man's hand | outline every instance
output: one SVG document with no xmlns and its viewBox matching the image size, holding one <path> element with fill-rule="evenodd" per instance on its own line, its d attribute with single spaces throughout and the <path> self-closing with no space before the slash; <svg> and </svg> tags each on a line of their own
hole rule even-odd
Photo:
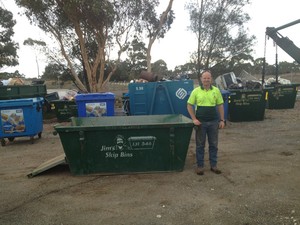
<svg viewBox="0 0 300 225">
<path fill-rule="evenodd" d="M 201 122 L 197 119 L 193 119 L 193 122 L 195 126 L 197 126 L 201 125 Z"/>
<path fill-rule="evenodd" d="M 223 129 L 225 127 L 225 123 L 222 119 L 219 123 L 219 129 Z"/>
</svg>

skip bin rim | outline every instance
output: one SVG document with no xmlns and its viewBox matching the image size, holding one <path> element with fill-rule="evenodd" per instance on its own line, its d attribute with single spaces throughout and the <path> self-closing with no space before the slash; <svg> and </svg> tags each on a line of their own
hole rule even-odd
<svg viewBox="0 0 300 225">
<path fill-rule="evenodd" d="M 105 92 L 101 93 L 91 93 L 81 94 L 77 94 L 75 97 L 75 101 L 86 101 L 103 100 L 114 100 L 115 98 L 115 94 L 110 92 Z"/>
<path fill-rule="evenodd" d="M 54 129 L 59 132 L 71 132 L 84 131 L 103 130 L 107 130 L 116 129 L 116 128 L 124 130 L 125 128 L 126 130 L 133 129 L 138 129 L 141 127 L 153 128 L 157 128 L 158 125 L 165 127 L 193 127 L 194 125 L 191 119 L 181 114 L 167 114 L 163 115 L 147 115 L 131 116 L 131 118 L 138 118 L 142 121 L 146 121 L 144 120 L 150 117 L 149 116 L 153 118 L 156 117 L 163 117 L 167 118 L 169 117 L 173 118 L 177 117 L 181 119 L 181 122 L 176 121 L 161 123 L 163 122 L 157 123 L 145 123 L 145 122 L 138 124 L 132 124 L 124 123 L 126 124 L 108 125 L 103 126 L 87 125 L 77 126 L 71 124 L 79 120 L 93 120 L 97 121 L 104 120 L 112 120 L 110 121 L 116 120 L 116 118 L 120 119 L 120 120 L 124 119 L 124 121 L 128 120 L 129 116 L 107 117 L 71 117 L 71 121 L 69 125 L 62 125 L 60 124 L 54 125 Z"/>
<path fill-rule="evenodd" d="M 36 85 L 12 85 L 0 86 L 0 93 L 4 92 L 3 93 L 5 94 L 0 96 L 0 100 L 4 100 L 23 99 L 27 98 L 44 97 L 46 94 L 47 96 L 47 88 L 45 84 L 38 84 Z"/>
</svg>

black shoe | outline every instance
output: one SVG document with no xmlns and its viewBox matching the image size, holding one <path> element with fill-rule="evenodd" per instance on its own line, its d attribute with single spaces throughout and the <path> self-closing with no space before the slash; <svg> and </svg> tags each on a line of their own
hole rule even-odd
<svg viewBox="0 0 300 225">
<path fill-rule="evenodd" d="M 204 169 L 201 167 L 197 167 L 196 170 L 196 174 L 199 175 L 204 175 Z"/>
<path fill-rule="evenodd" d="M 216 167 L 212 167 L 211 170 L 213 172 L 216 174 L 220 174 L 223 172 Z"/>
</svg>

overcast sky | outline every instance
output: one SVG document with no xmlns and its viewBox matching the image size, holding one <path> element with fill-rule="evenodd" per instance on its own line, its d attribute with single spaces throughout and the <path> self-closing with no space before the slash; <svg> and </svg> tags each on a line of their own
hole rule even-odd
<svg viewBox="0 0 300 225">
<path fill-rule="evenodd" d="M 181 65 L 189 62 L 190 53 L 197 48 L 197 41 L 195 35 L 188 31 L 189 21 L 189 16 L 184 6 L 188 0 L 174 0 L 173 7 L 175 14 L 175 19 L 171 29 L 166 35 L 164 39 L 156 41 L 152 48 L 152 62 L 162 59 L 166 62 L 169 69 L 173 69 L 177 65 Z M 257 42 L 255 46 L 255 58 L 264 57 L 265 33 L 266 27 L 278 27 L 296 20 L 300 19 L 299 12 L 299 0 L 252 0 L 252 4 L 248 5 L 244 10 L 249 13 L 251 20 L 249 23 L 244 25 L 249 28 L 249 34 L 257 36 Z M 20 9 L 15 6 L 14 1 L 10 0 L 0 0 L 1 6 L 14 13 L 14 19 L 18 20 L 14 29 L 15 33 L 14 40 L 19 43 L 20 47 L 18 54 L 19 56 L 19 66 L 12 68 L 2 68 L 1 72 L 12 72 L 16 70 L 28 77 L 37 77 L 37 73 L 36 53 L 32 48 L 23 45 L 23 41 L 28 38 L 39 40 L 43 40 L 45 36 L 42 31 L 30 25 L 26 17 L 17 15 Z M 300 48 L 300 33 L 298 32 L 300 28 L 300 24 L 281 30 L 281 34 L 288 37 Z M 275 61 L 275 48 L 271 39 L 267 40 L 266 53 L 266 61 L 272 65 Z M 293 62 L 292 58 L 278 47 L 278 53 L 279 61 L 286 61 Z M 47 63 L 45 57 L 38 55 L 39 74 L 42 74 Z M 165 7 L 162 2 L 162 9 L 167 6 L 168 1 L 165 0 Z"/>
</svg>

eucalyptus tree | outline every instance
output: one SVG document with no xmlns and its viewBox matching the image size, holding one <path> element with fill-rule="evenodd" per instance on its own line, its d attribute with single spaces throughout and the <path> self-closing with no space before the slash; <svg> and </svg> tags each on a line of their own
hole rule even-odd
<svg viewBox="0 0 300 225">
<path fill-rule="evenodd" d="M 69 69 L 78 87 L 83 91 L 88 91 L 93 92 L 102 91 L 116 69 L 116 64 L 112 65 L 111 73 L 105 76 L 105 69 L 108 64 L 109 56 L 113 43 L 117 43 L 118 51 L 117 49 L 118 60 L 114 61 L 118 63 L 121 55 L 128 47 L 128 39 L 130 38 L 131 30 L 134 27 L 140 16 L 140 1 L 120 0 L 47 0 L 15 0 L 17 5 L 25 8 L 25 15 L 34 23 L 57 41 L 60 52 L 66 61 Z M 83 69 L 87 82 L 87 88 L 81 81 L 78 74 L 82 73 Z M 78 57 L 73 56 L 77 51 Z"/>
<path fill-rule="evenodd" d="M 190 15 L 190 24 L 189 28 L 196 36 L 198 40 L 198 47 L 196 60 L 198 67 L 204 69 L 211 68 L 225 61 L 230 60 L 233 56 L 238 56 L 242 53 L 248 55 L 252 52 L 252 48 L 255 37 L 247 34 L 247 31 L 244 25 L 250 20 L 249 15 L 242 10 L 244 6 L 251 2 L 248 0 L 201 0 L 201 2 L 194 0 L 186 5 Z"/>
<path fill-rule="evenodd" d="M 147 71 L 151 73 L 151 53 L 152 47 L 155 41 L 156 40 L 160 38 L 164 38 L 166 32 L 170 30 L 172 24 L 175 17 L 172 8 L 173 0 L 169 0 L 168 4 L 166 8 L 160 15 L 161 16 L 157 16 L 156 9 L 161 1 L 156 0 L 148 1 L 150 0 L 145 0 L 142 2 L 144 2 L 141 13 L 142 14 L 140 23 L 138 25 L 138 29 L 141 34 L 144 30 L 145 31 L 148 39 L 147 50 Z"/>
<path fill-rule="evenodd" d="M 168 69 L 167 64 L 164 60 L 161 59 L 156 61 L 152 64 L 152 71 L 153 73 L 161 76 L 165 76 L 169 75 L 169 73 Z"/>
<path fill-rule="evenodd" d="M 35 52 L 34 51 L 36 60 L 37 68 L 37 77 L 40 78 L 39 66 L 38 59 L 36 51 L 38 46 L 46 46 L 46 43 L 44 41 L 36 40 L 30 38 L 26 39 L 23 43 L 25 45 L 32 47 Z"/>
<path fill-rule="evenodd" d="M 5 66 L 14 66 L 18 65 L 18 58 L 17 51 L 19 47 L 17 43 L 15 43 L 12 39 L 14 32 L 13 27 L 15 26 L 16 22 L 13 18 L 13 14 L 11 12 L 0 7 L 0 68 L 4 67 Z"/>
<path fill-rule="evenodd" d="M 127 52 L 128 59 L 127 57 L 128 62 L 130 65 L 130 75 L 131 79 L 136 79 L 141 72 L 141 71 L 146 70 L 147 70 L 147 49 L 144 42 L 140 40 L 138 36 L 135 36 L 130 45 Z"/>
<path fill-rule="evenodd" d="M 45 68 L 45 70 L 41 78 L 47 80 L 57 80 L 66 81 L 71 79 L 72 77 L 69 70 L 61 64 L 57 64 L 49 63 Z"/>
<path fill-rule="evenodd" d="M 180 65 L 176 66 L 174 70 L 174 74 L 189 74 L 190 77 L 194 79 L 198 77 L 197 74 L 198 74 L 197 71 L 197 64 L 193 62 L 188 62 L 190 63 L 185 63 L 184 65 Z"/>
</svg>

